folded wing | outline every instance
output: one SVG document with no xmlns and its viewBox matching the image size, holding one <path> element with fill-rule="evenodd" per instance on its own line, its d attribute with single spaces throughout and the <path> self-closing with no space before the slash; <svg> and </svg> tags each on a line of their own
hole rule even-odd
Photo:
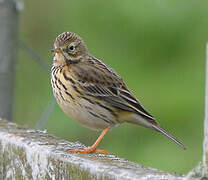
<svg viewBox="0 0 208 180">
<path fill-rule="evenodd" d="M 76 69 L 79 78 L 76 77 L 76 79 L 79 79 L 80 87 L 87 95 L 97 97 L 95 98 L 101 99 L 109 103 L 113 106 L 121 109 L 124 110 L 136 113 L 146 118 L 151 121 L 155 122 L 154 117 L 147 112 L 141 105 L 139 102 L 132 94 L 127 88 L 127 87 L 121 78 L 117 73 L 107 66 L 99 61 L 100 60 L 96 60 L 97 64 L 93 66 L 85 64 L 82 65 L 84 66 L 79 65 L 78 69 Z M 95 67 L 99 66 L 99 68 Z"/>
</svg>

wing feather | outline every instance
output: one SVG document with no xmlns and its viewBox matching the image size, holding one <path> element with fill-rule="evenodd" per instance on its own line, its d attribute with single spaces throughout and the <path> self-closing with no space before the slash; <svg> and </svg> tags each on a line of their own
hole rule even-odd
<svg viewBox="0 0 208 180">
<path fill-rule="evenodd" d="M 80 87 L 87 95 L 95 97 L 103 100 L 109 103 L 113 106 L 121 109 L 124 110 L 136 113 L 154 121 L 154 117 L 147 112 L 141 105 L 139 102 L 132 94 L 127 88 L 127 87 L 119 75 L 113 70 L 107 66 L 96 59 L 96 61 L 94 61 L 95 65 L 92 66 L 92 62 L 91 61 L 88 65 L 86 62 L 82 64 L 84 65 L 79 64 L 79 66 L 75 71 L 77 75 L 76 79 L 81 79 L 77 81 L 80 83 Z"/>
</svg>

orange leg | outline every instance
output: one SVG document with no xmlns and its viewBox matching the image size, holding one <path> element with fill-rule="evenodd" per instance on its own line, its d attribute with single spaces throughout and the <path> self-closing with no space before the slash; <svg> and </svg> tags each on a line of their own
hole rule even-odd
<svg viewBox="0 0 208 180">
<path fill-rule="evenodd" d="M 74 149 L 68 150 L 68 152 L 77 153 L 91 153 L 95 152 L 104 154 L 108 154 L 108 152 L 104 150 L 98 149 L 97 148 L 97 147 L 106 133 L 110 130 L 109 126 L 108 128 L 104 129 L 101 134 L 93 145 L 90 147 L 82 149 Z"/>
</svg>

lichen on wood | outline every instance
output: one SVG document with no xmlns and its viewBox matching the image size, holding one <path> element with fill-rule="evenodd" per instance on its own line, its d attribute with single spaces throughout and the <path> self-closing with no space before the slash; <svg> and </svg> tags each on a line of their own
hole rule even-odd
<svg viewBox="0 0 208 180">
<path fill-rule="evenodd" d="M 163 172 L 159 170 L 147 167 L 144 167 L 138 164 L 130 162 L 127 160 L 112 155 L 90 154 L 73 154 L 67 152 L 68 149 L 84 147 L 84 145 L 78 142 L 69 142 L 53 136 L 43 131 L 27 130 L 29 129 L 22 128 L 13 123 L 8 122 L 4 120 L 0 120 L 0 176 L 4 179 L 24 179 L 22 180 L 41 179 L 45 180 L 54 179 L 60 179 L 64 180 L 73 179 L 82 179 L 86 180 L 97 179 L 102 179 L 109 180 L 107 179 L 131 180 L 135 179 L 150 180 L 183 180 L 183 175 L 172 174 Z"/>
</svg>

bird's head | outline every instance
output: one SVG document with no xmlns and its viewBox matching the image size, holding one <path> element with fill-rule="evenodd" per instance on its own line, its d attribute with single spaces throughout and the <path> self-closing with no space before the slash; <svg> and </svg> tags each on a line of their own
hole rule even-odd
<svg viewBox="0 0 208 180">
<path fill-rule="evenodd" d="M 54 43 L 54 49 L 52 49 L 52 51 L 54 54 L 54 63 L 58 65 L 63 65 L 72 63 L 76 63 L 76 62 L 81 60 L 81 58 L 88 54 L 88 52 L 84 42 L 81 37 L 76 34 L 72 32 L 64 32 L 57 37 Z"/>
</svg>

